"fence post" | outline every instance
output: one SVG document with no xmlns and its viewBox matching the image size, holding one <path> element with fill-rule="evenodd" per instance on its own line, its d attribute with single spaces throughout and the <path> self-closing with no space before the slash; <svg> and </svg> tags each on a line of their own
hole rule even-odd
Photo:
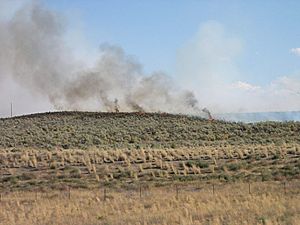
<svg viewBox="0 0 300 225">
<path fill-rule="evenodd" d="M 104 192 L 103 195 L 104 193 L 104 198 L 103 198 L 105 203 L 106 199 L 106 188 L 104 188 Z"/>
<path fill-rule="evenodd" d="M 11 117 L 13 117 L 13 105 L 12 101 L 10 107 Z"/>
<path fill-rule="evenodd" d="M 284 192 L 286 195 L 286 182 L 284 182 Z"/>
<path fill-rule="evenodd" d="M 71 199 L 71 187 L 69 187 L 68 192 L 68 198 Z"/>
<path fill-rule="evenodd" d="M 2 202 L 2 193 L 0 193 L 0 202 Z"/>
<path fill-rule="evenodd" d="M 248 193 L 251 194 L 251 183 L 249 181 L 248 186 Z"/>
<path fill-rule="evenodd" d="M 215 185 L 213 183 L 212 187 L 213 191 L 213 194 L 215 194 Z"/>
<path fill-rule="evenodd" d="M 142 197 L 142 188 L 140 184 L 139 189 L 139 193 L 141 199 Z"/>
</svg>

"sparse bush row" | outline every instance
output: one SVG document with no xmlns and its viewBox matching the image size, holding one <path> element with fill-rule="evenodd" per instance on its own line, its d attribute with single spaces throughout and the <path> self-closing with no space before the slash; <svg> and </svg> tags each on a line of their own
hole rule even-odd
<svg viewBox="0 0 300 225">
<path fill-rule="evenodd" d="M 269 145 L 246 145 L 238 147 L 234 146 L 169 149 L 129 149 L 107 150 L 94 148 L 85 150 L 79 149 L 58 149 L 54 150 L 36 149 L 1 149 L 0 154 L 0 189 L 29 189 L 37 187 L 53 187 L 67 184 L 78 187 L 88 187 L 106 184 L 111 185 L 115 184 L 122 185 L 134 182 L 154 182 L 162 183 L 176 180 L 183 181 L 204 180 L 202 181 L 217 180 L 228 182 L 242 180 L 277 180 L 300 179 L 300 145 L 285 145 L 281 146 Z"/>
</svg>

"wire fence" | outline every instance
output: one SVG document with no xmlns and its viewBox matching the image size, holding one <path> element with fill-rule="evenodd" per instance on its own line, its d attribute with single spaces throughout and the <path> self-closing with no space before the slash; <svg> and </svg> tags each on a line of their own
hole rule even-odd
<svg viewBox="0 0 300 225">
<path fill-rule="evenodd" d="M 101 187 L 97 189 L 92 189 L 90 190 L 73 188 L 70 186 L 60 190 L 39 190 L 39 189 L 28 191 L 16 191 L 12 192 L 8 191 L 0 191 L 0 202 L 14 201 L 16 200 L 20 201 L 25 200 L 36 201 L 40 199 L 50 199 L 59 198 L 72 200 L 80 198 L 79 193 L 89 192 L 91 194 L 99 201 L 105 202 L 110 199 L 113 194 L 122 194 L 124 198 L 133 199 L 142 199 L 150 197 L 159 192 L 166 193 L 170 196 L 172 196 L 177 199 L 180 199 L 180 197 L 195 193 L 206 195 L 217 195 L 236 196 L 259 195 L 271 193 L 278 193 L 282 195 L 296 195 L 300 194 L 300 180 L 296 180 L 289 182 L 258 182 L 236 183 L 230 183 L 194 184 L 181 184 L 183 183 L 169 185 L 165 186 L 155 187 L 144 184 L 138 184 L 130 188 L 118 188 L 118 189 L 106 187 Z"/>
</svg>

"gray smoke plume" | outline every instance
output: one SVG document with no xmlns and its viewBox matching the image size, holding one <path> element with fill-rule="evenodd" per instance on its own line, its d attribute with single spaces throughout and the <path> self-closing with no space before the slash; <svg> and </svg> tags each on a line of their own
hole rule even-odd
<svg viewBox="0 0 300 225">
<path fill-rule="evenodd" d="M 203 108 L 202 111 L 203 112 L 207 114 L 207 118 L 210 120 L 214 119 L 213 118 L 210 112 L 207 108 Z"/>
<path fill-rule="evenodd" d="M 119 47 L 104 44 L 100 48 L 101 55 L 95 66 L 87 71 L 79 72 L 78 77 L 75 79 L 65 83 L 62 91 L 63 95 L 54 102 L 58 106 L 63 107 L 67 106 L 70 109 L 75 109 L 85 104 L 86 101 L 95 99 L 100 103 L 102 108 L 107 111 L 114 111 L 115 105 L 114 100 L 118 99 L 119 107 L 121 111 L 140 111 L 138 112 L 151 111 L 182 112 L 196 112 L 197 108 L 197 102 L 193 94 L 187 91 L 178 91 L 170 78 L 166 75 L 162 73 L 155 73 L 151 75 L 144 74 L 139 63 L 138 63 L 131 57 L 126 55 L 123 50 Z"/>
<path fill-rule="evenodd" d="M 55 99 L 55 94 L 59 91 L 64 80 L 72 67 L 69 67 L 70 57 L 64 45 L 62 37 L 64 28 L 62 21 L 58 15 L 45 9 L 37 2 L 33 2 L 24 6 L 23 8 L 16 12 L 12 19 L 5 22 L 1 22 L 0 29 L 0 44 L 1 48 L 0 57 L 1 76 L 8 74 L 12 76 L 14 80 L 33 91 L 40 94 L 44 94 L 48 96 L 50 100 Z"/>
<path fill-rule="evenodd" d="M 116 99 L 120 111 L 160 111 L 178 113 L 198 113 L 202 111 L 197 108 L 197 101 L 192 92 L 181 90 L 172 82 L 171 78 L 161 72 L 145 75 L 140 64 L 132 57 L 125 54 L 122 48 L 107 44 L 101 45 L 99 58 L 93 67 L 82 70 L 78 68 L 82 63 L 77 62 L 73 57 L 64 40 L 64 33 L 66 24 L 62 16 L 45 8 L 39 1 L 33 1 L 17 11 L 11 20 L 0 22 L 0 76 L 9 75 L 17 82 L 37 94 L 46 96 L 56 109 L 71 110 L 82 110 L 89 109 L 107 111 L 115 111 Z"/>
</svg>

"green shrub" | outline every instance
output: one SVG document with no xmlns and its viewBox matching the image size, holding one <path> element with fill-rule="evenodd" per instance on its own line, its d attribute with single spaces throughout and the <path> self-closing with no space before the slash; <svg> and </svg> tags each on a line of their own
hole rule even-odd
<svg viewBox="0 0 300 225">
<path fill-rule="evenodd" d="M 70 172 L 70 177 L 73 178 L 80 178 L 81 176 L 81 170 L 80 169 L 76 167 L 76 168 L 71 169 Z"/>
<path fill-rule="evenodd" d="M 231 171 L 235 171 L 240 170 L 243 166 L 243 164 L 241 163 L 229 163 L 225 165 L 227 166 L 226 167 Z"/>
<path fill-rule="evenodd" d="M 209 167 L 209 163 L 205 161 L 201 160 L 197 161 L 196 161 L 195 165 L 198 167 L 203 168 L 208 168 Z"/>
</svg>

